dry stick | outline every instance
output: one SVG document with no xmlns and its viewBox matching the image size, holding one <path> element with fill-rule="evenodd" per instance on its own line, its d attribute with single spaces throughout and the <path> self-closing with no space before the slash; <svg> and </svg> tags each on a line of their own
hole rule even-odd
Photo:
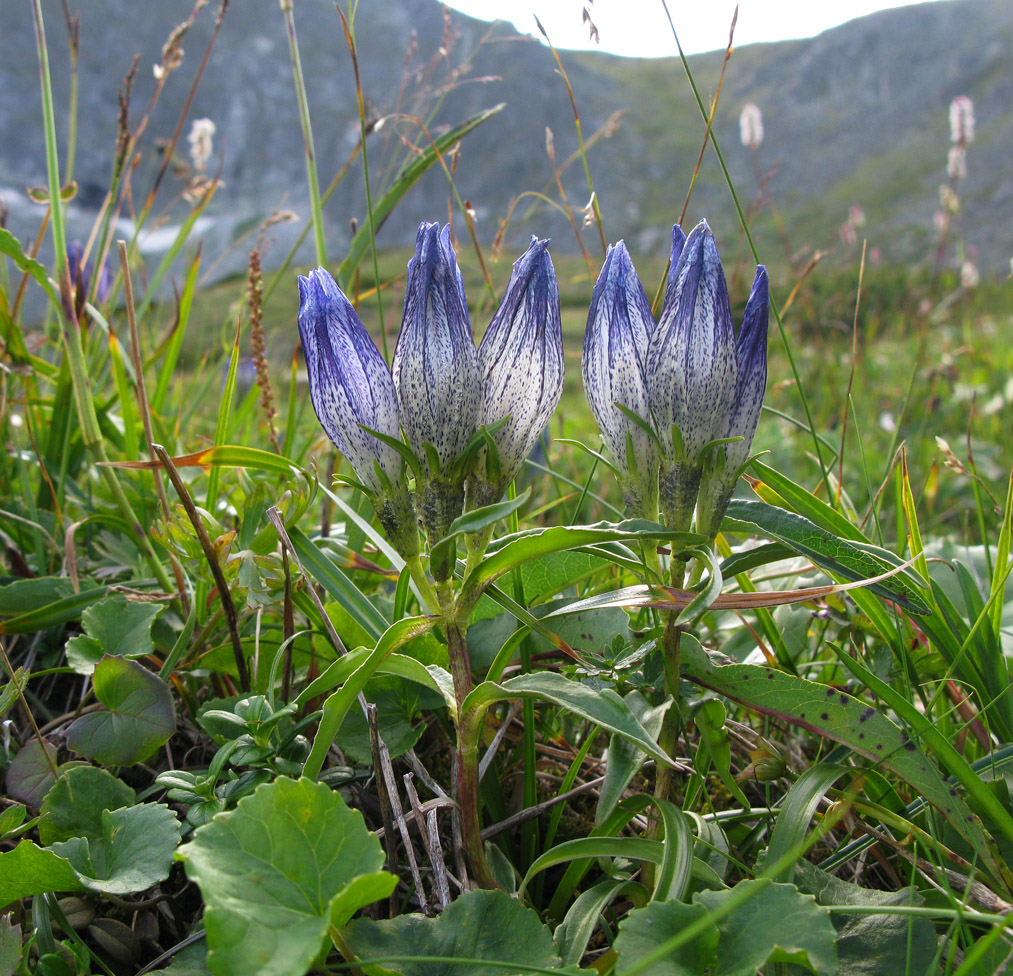
<svg viewBox="0 0 1013 976">
<path fill-rule="evenodd" d="M 364 708 L 369 733 L 371 752 L 384 831 L 386 870 L 398 878 L 398 866 L 396 852 L 397 837 L 394 832 L 394 819 L 392 803 L 383 771 L 382 749 L 377 724 L 376 705 L 367 703 Z M 398 914 L 397 886 L 390 894 L 388 915 L 392 918 Z"/>
<path fill-rule="evenodd" d="M 481 833 L 482 839 L 487 840 L 497 834 L 540 816 L 552 807 L 591 790 L 605 782 L 605 776 L 601 776 L 571 789 L 550 799 L 527 808 L 497 823 L 484 828 Z"/>
<path fill-rule="evenodd" d="M 379 747 L 379 766 L 386 789 L 387 797 L 406 851 L 412 876 L 423 912 L 428 915 L 432 913 L 422 882 L 414 849 L 400 801 L 396 782 L 388 748 L 376 734 Z M 370 706 L 375 718 L 375 706 Z M 419 823 L 420 831 L 423 824 Z"/>
<path fill-rule="evenodd" d="M 171 458 L 163 446 L 153 443 L 151 446 L 167 473 L 193 526 L 216 584 L 230 634 L 241 690 L 247 693 L 250 689 L 249 678 L 238 628 L 238 616 L 232 596 L 212 544 L 195 505 Z"/>
<path fill-rule="evenodd" d="M 424 815 L 421 803 L 413 782 L 414 774 L 410 772 L 403 776 L 407 796 L 433 871 L 432 888 L 433 901 L 430 906 L 431 913 L 436 914 L 449 904 L 450 895 L 445 866 L 443 862 L 443 854 L 438 832 L 437 813 L 435 809 Z"/>
<path fill-rule="evenodd" d="M 153 447 L 153 432 L 151 423 L 149 402 L 147 398 L 135 311 L 134 299 L 126 243 L 120 239 L 117 243 L 122 268 L 124 291 L 124 298 L 129 328 L 131 360 L 133 364 L 138 402 L 150 458 L 155 461 L 156 457 Z M 170 562 L 177 585 L 181 605 L 184 617 L 189 613 L 189 599 L 186 589 L 181 567 L 175 555 L 170 553 Z M 169 504 L 160 471 L 156 468 L 153 472 L 156 492 L 167 525 L 171 516 Z"/>
<path fill-rule="evenodd" d="M 41 748 L 54 779 L 59 775 L 54 759 L 46 747 L 46 743 L 32 713 L 24 694 L 23 683 L 18 681 L 2 640 L 0 638 L 0 655 L 13 683 L 17 689 L 19 698 Z"/>
<path fill-rule="evenodd" d="M 843 407 L 841 438 L 835 506 L 839 507 L 843 484 L 846 438 L 850 408 L 851 396 L 856 370 L 858 351 L 858 319 L 865 267 L 867 241 L 863 240 L 862 254 L 860 264 L 853 322 L 852 349 L 852 357 L 847 389 Z"/>
</svg>

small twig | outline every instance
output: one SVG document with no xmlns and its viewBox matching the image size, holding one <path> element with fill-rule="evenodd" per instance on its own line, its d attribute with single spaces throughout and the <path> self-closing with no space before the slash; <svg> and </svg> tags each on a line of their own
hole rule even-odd
<svg viewBox="0 0 1013 976">
<path fill-rule="evenodd" d="M 431 906 L 432 913 L 436 914 L 449 904 L 450 895 L 443 855 L 438 829 L 437 809 L 430 810 L 428 814 L 424 814 L 413 780 L 413 773 L 406 773 L 403 778 L 408 799 L 433 871 L 433 893 L 434 901 Z"/>
<path fill-rule="evenodd" d="M 484 828 L 481 833 L 483 841 L 488 839 L 503 831 L 538 817 L 554 806 L 599 786 L 604 782 L 605 776 L 601 776 L 543 802 L 527 808 L 497 823 Z"/>
<path fill-rule="evenodd" d="M 364 708 L 368 726 L 371 750 L 383 825 L 386 854 L 386 869 L 390 873 L 398 877 L 398 866 L 396 852 L 397 837 L 394 833 L 394 819 L 392 803 L 383 769 L 383 747 L 379 736 L 375 705 L 367 703 Z M 394 918 L 398 913 L 397 887 L 390 895 L 389 910 L 389 917 Z"/>
<path fill-rule="evenodd" d="M 519 701 L 511 704 L 507 714 L 482 758 L 479 764 L 479 781 L 483 778 L 493 760 L 502 740 L 521 707 Z"/>
<path fill-rule="evenodd" d="M 407 763 L 423 784 L 434 796 L 441 797 L 448 797 L 447 793 L 432 777 L 412 748 L 406 751 L 402 757 Z"/>
<path fill-rule="evenodd" d="M 432 911 L 423 886 L 414 849 L 400 801 L 395 777 L 387 745 L 379 739 L 379 748 L 380 768 L 387 792 L 388 799 L 404 845 L 412 876 L 423 912 L 427 915 L 431 915 Z M 422 829 L 423 824 L 419 823 L 420 833 L 424 833 Z"/>
<path fill-rule="evenodd" d="M 232 596 L 210 539 L 191 496 L 169 455 L 162 445 L 152 443 L 151 447 L 165 469 L 193 526 L 216 584 L 230 634 L 241 690 L 247 693 L 250 689 L 249 677 L 238 627 L 238 616 Z"/>
</svg>

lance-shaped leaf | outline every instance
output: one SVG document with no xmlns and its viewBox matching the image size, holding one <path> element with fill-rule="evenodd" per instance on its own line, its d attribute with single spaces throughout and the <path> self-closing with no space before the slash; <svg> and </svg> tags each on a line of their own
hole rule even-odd
<svg viewBox="0 0 1013 976">
<path fill-rule="evenodd" d="M 546 240 L 532 239 L 531 244 L 514 265 L 513 272 L 502 301 L 479 347 L 478 355 L 483 387 L 481 423 L 489 427 L 504 419 L 505 423 L 490 432 L 499 454 L 500 475 L 492 484 L 490 493 L 496 498 L 517 473 L 558 404 L 563 387 L 563 356 L 558 287 Z"/>
<path fill-rule="evenodd" d="M 405 434 L 416 455 L 422 460 L 430 476 L 435 475 L 426 445 L 432 445 L 441 471 L 447 474 L 475 431 L 481 405 L 481 390 L 476 351 L 471 331 L 462 278 L 450 239 L 449 225 L 441 233 L 436 223 L 422 223 L 418 231 L 415 254 L 409 262 L 402 326 L 393 358 L 392 370 Z"/>
<path fill-rule="evenodd" d="M 351 465 L 358 479 L 368 488 L 379 493 L 385 488 L 377 467 L 393 486 L 401 483 L 404 464 L 397 451 L 363 429 L 368 428 L 394 438 L 399 437 L 399 421 L 396 394 L 390 371 L 351 304 L 326 270 L 318 268 L 307 277 L 299 276 L 300 306 L 298 322 L 308 370 L 311 399 L 318 418 L 325 431 Z"/>
</svg>

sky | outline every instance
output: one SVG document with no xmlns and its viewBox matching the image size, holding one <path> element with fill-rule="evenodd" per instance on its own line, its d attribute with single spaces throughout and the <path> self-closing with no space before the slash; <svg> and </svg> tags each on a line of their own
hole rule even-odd
<svg viewBox="0 0 1013 976">
<path fill-rule="evenodd" d="M 533 17 L 536 13 L 556 48 L 595 49 L 628 56 L 658 57 L 675 55 L 677 51 L 661 0 L 444 0 L 452 7 L 482 20 L 509 19 L 521 33 L 538 34 Z M 883 9 L 908 5 L 902 0 L 740 0 L 735 35 L 736 47 L 751 43 L 809 37 L 852 19 Z M 666 0 L 681 45 L 687 54 L 725 48 L 736 0 Z M 582 21 L 582 12 L 586 6 L 599 33 L 600 45 L 588 40 L 589 29 Z"/>
</svg>

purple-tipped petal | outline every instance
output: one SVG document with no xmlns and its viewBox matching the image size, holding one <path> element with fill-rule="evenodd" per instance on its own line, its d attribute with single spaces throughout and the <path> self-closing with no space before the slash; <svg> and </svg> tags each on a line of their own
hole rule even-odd
<svg viewBox="0 0 1013 976">
<path fill-rule="evenodd" d="M 311 399 L 318 418 L 326 433 L 349 462 L 361 483 L 376 492 L 383 492 L 384 486 L 373 465 L 376 460 L 393 487 L 401 484 L 404 463 L 396 451 L 363 430 L 363 426 L 393 437 L 399 437 L 399 421 L 395 389 L 389 369 L 351 304 L 328 272 L 319 267 L 307 277 L 299 276 L 300 304 L 298 324 L 308 370 Z"/>
<path fill-rule="evenodd" d="M 679 258 L 672 287 L 668 291 L 660 322 L 649 345 L 646 372 L 649 397 L 663 442 L 669 442 L 673 423 L 680 429 L 687 461 L 695 465 L 703 446 L 722 435 L 735 395 L 737 380 L 737 367 L 734 332 L 726 281 L 714 237 L 706 221 L 701 221 L 688 237 Z"/>
<path fill-rule="evenodd" d="M 428 470 L 425 443 L 435 447 L 443 471 L 447 473 L 476 429 L 481 403 L 481 388 L 477 360 L 464 293 L 463 282 L 449 236 L 449 226 L 440 233 L 436 223 L 422 223 L 418 231 L 415 254 L 409 262 L 402 327 L 393 358 L 393 377 L 401 410 L 402 423 L 409 443 Z"/>
<path fill-rule="evenodd" d="M 481 424 L 490 425 L 509 416 L 507 423 L 493 434 L 501 465 L 501 480 L 504 487 L 517 473 L 558 404 L 563 386 L 563 355 L 558 287 L 546 240 L 533 239 L 528 248 L 516 262 L 502 301 L 477 351 L 484 390 Z"/>
<path fill-rule="evenodd" d="M 760 415 L 765 390 L 767 370 L 767 338 L 769 307 L 769 282 L 765 267 L 760 265 L 757 269 L 736 344 L 738 378 L 735 401 L 724 437 L 742 436 L 744 440 L 726 446 L 726 467 L 731 474 L 746 461 Z"/>
<path fill-rule="evenodd" d="M 593 291 L 583 346 L 582 368 L 585 391 L 606 445 L 622 471 L 629 472 L 632 466 L 627 455 L 627 433 L 632 437 L 636 468 L 646 475 L 657 469 L 658 460 L 656 447 L 649 434 L 630 420 L 615 404 L 623 405 L 650 423 L 651 415 L 645 376 L 647 351 L 654 324 L 649 302 L 624 243 L 620 241 L 610 248 Z"/>
</svg>

